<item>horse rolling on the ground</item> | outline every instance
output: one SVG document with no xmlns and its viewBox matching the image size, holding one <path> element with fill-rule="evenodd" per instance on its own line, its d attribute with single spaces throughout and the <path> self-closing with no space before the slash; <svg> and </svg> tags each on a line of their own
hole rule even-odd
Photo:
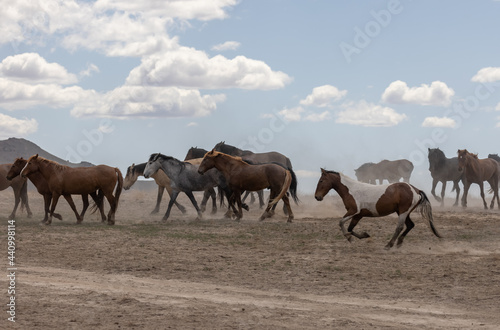
<svg viewBox="0 0 500 330">
<path fill-rule="evenodd" d="M 164 222 L 168 219 L 173 205 L 177 198 L 180 192 L 184 192 L 189 198 L 198 213 L 197 219 L 202 219 L 202 212 L 193 194 L 193 191 L 205 191 L 217 186 L 223 189 L 228 197 L 231 194 L 227 187 L 225 180 L 221 173 L 215 170 L 210 172 L 209 175 L 203 176 L 198 173 L 198 165 L 194 165 L 190 163 L 181 161 L 175 158 L 158 153 L 151 155 L 145 167 L 143 175 L 147 178 L 151 177 L 155 173 L 159 170 L 163 170 L 171 181 L 172 193 L 167 210 L 163 218 Z"/>
<path fill-rule="evenodd" d="M 7 189 L 8 187 L 12 187 L 14 194 L 14 207 L 10 215 L 9 214 L 9 219 L 15 219 L 16 213 L 19 203 L 21 203 L 21 209 L 26 208 L 29 219 L 32 215 L 28 202 L 27 185 L 27 179 L 19 177 L 11 180 L 7 176 L 8 172 L 12 165 L 13 164 L 0 164 L 0 191 Z"/>
<path fill-rule="evenodd" d="M 39 171 L 47 182 L 52 195 L 50 214 L 46 224 L 51 224 L 54 213 L 58 200 L 61 195 L 65 198 L 75 214 L 78 225 L 84 220 L 78 213 L 70 194 L 92 194 L 99 190 L 97 206 L 101 205 L 105 196 L 110 205 L 110 210 L 107 217 L 108 224 L 112 226 L 115 222 L 115 215 L 123 184 L 123 178 L 119 169 L 104 165 L 100 165 L 89 167 L 72 168 L 44 158 L 40 157 L 36 154 L 28 159 L 27 164 L 20 173 L 22 177 L 27 177 L 31 173 Z M 113 189 L 116 190 L 113 196 Z"/>
<path fill-rule="evenodd" d="M 256 191 L 270 188 L 269 202 L 264 212 L 260 218 L 261 221 L 268 217 L 272 216 L 271 209 L 280 199 L 282 199 L 288 212 L 288 222 L 292 222 L 293 215 L 287 194 L 292 181 L 292 177 L 290 171 L 279 165 L 275 164 L 261 164 L 251 165 L 242 160 L 240 157 L 235 157 L 213 150 L 204 156 L 203 160 L 199 167 L 199 172 L 204 173 L 214 168 L 223 173 L 230 188 L 233 192 L 229 202 L 231 206 L 234 200 L 237 203 L 238 211 L 236 216 L 238 220 L 242 218 L 242 208 L 241 193 L 244 191 Z M 296 200 L 296 191 L 292 190 L 292 195 Z"/>
<path fill-rule="evenodd" d="M 43 196 L 44 200 L 44 208 L 45 214 L 42 223 L 46 223 L 48 219 L 50 211 L 50 206 L 52 198 L 52 194 L 49 188 L 48 183 L 43 176 L 39 171 L 27 174 L 28 179 L 33 183 L 39 193 Z M 11 167 L 7 175 L 7 179 L 11 180 L 19 176 L 22 170 L 26 165 L 28 161 L 22 158 L 17 158 Z M 91 195 L 95 203 L 96 203 L 94 207 L 99 209 L 103 221 L 107 218 L 104 214 L 103 207 L 102 203 L 99 204 L 99 199 L 95 191 L 89 195 Z M 79 216 L 83 219 L 85 213 L 89 205 L 88 194 L 82 194 L 83 209 Z M 62 221 L 62 217 L 59 213 L 54 213 L 53 216 L 58 219 Z"/>
<path fill-rule="evenodd" d="M 428 147 L 429 170 L 433 179 L 431 193 L 437 201 L 441 203 L 441 206 L 444 206 L 444 199 L 447 181 L 453 181 L 453 187 L 452 192 L 456 190 L 456 197 L 454 205 L 457 207 L 460 193 L 460 188 L 458 183 L 462 180 L 463 182 L 463 172 L 458 169 L 458 157 L 448 158 L 445 156 L 444 152 L 437 148 L 432 149 Z M 441 197 L 440 197 L 435 194 L 435 190 L 438 182 L 442 182 Z"/>
<path fill-rule="evenodd" d="M 397 213 L 399 217 L 397 226 L 394 234 L 388 243 L 385 248 L 389 249 L 393 246 L 397 238 L 397 247 L 401 246 L 405 237 L 408 233 L 415 225 L 409 216 L 418 206 L 423 217 L 428 220 L 431 230 L 437 237 L 441 237 L 434 226 L 433 221 L 432 210 L 430 202 L 424 192 L 407 183 L 396 183 L 378 186 L 360 182 L 352 179 L 340 173 L 321 169 L 321 176 L 316 188 L 315 197 L 318 201 L 322 201 L 325 195 L 332 189 L 336 191 L 342 199 L 347 212 L 339 222 L 340 227 L 345 237 L 351 242 L 352 235 L 360 239 L 371 237 L 366 232 L 359 234 L 353 231 L 359 220 L 363 217 L 382 217 L 393 213 Z M 351 221 L 346 232 L 344 225 L 349 219 Z M 400 234 L 406 224 L 406 230 L 400 235 Z"/>
<path fill-rule="evenodd" d="M 480 188 L 480 192 L 483 202 L 484 208 L 488 210 L 484 192 L 483 182 L 486 181 L 490 184 L 491 190 L 494 194 L 494 195 L 490 205 L 491 210 L 494 206 L 495 199 L 497 200 L 497 204 L 500 210 L 500 202 L 498 192 L 498 183 L 500 175 L 500 166 L 498 162 L 490 158 L 482 159 L 478 159 L 477 154 L 470 153 L 465 149 L 457 151 L 458 156 L 459 170 L 464 171 L 464 176 L 465 180 L 464 185 L 464 192 L 462 198 L 462 206 L 467 208 L 467 201 L 468 191 L 472 183 L 478 184 Z"/>
</svg>

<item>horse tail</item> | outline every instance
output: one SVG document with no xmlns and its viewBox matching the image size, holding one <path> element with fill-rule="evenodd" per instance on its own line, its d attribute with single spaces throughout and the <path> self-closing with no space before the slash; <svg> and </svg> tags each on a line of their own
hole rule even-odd
<svg viewBox="0 0 500 330">
<path fill-rule="evenodd" d="M 297 195 L 297 179 L 296 175 L 292 169 L 290 168 L 287 169 L 290 171 L 292 179 L 289 190 L 294 201 L 297 206 L 300 201 Z"/>
<path fill-rule="evenodd" d="M 95 201 L 93 198 L 93 203 L 89 210 L 91 213 L 92 214 L 96 213 L 99 208 L 103 205 L 104 199 L 104 194 L 102 190 L 98 188 L 96 197 Z"/>
<path fill-rule="evenodd" d="M 292 176 L 290 171 L 289 170 L 285 170 L 285 178 L 283 183 L 282 188 L 279 194 L 273 200 L 269 202 L 268 206 L 271 207 L 280 201 L 287 192 L 288 191 L 292 181 Z"/>
<path fill-rule="evenodd" d="M 118 206 L 119 199 L 123 188 L 123 177 L 121 171 L 117 168 L 115 168 L 115 172 L 117 175 L 118 183 L 115 190 L 115 194 L 116 206 Z"/>
<path fill-rule="evenodd" d="M 419 200 L 418 206 L 420 210 L 420 214 L 421 214 L 423 218 L 428 220 L 430 227 L 432 231 L 438 238 L 442 238 L 442 237 L 438 232 L 434 225 L 433 220 L 432 209 L 431 204 L 427 196 L 424 192 L 420 190 L 419 192 L 418 192 L 421 197 L 420 202 Z"/>
</svg>

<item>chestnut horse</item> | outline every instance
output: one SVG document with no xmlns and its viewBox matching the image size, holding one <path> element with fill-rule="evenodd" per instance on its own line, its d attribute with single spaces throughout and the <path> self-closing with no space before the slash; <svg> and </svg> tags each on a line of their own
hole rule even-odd
<svg viewBox="0 0 500 330">
<path fill-rule="evenodd" d="M 47 182 L 52 195 L 52 200 L 49 218 L 45 224 L 50 224 L 59 198 L 62 194 L 70 205 L 77 218 L 77 224 L 81 223 L 83 219 L 78 214 L 70 194 L 90 194 L 94 193 L 98 190 L 103 191 L 98 196 L 100 200 L 95 204 L 100 205 L 103 203 L 103 193 L 111 206 L 107 219 L 109 225 L 115 224 L 115 214 L 123 185 L 123 178 L 119 169 L 103 165 L 74 168 L 40 157 L 36 154 L 28 159 L 27 163 L 21 172 L 21 177 L 27 177 L 31 173 L 40 172 Z M 113 190 L 116 186 L 115 194 L 113 196 Z"/>
<path fill-rule="evenodd" d="M 490 158 L 482 159 L 478 159 L 477 154 L 470 153 L 465 149 L 457 151 L 458 155 L 458 167 L 460 171 L 464 171 L 464 176 L 465 180 L 464 185 L 464 192 L 462 198 L 462 206 L 467 208 L 467 197 L 469 188 L 472 183 L 478 184 L 480 188 L 480 192 L 483 202 L 484 208 L 488 209 L 483 186 L 483 182 L 486 181 L 490 184 L 491 190 L 494 194 L 490 207 L 492 210 L 496 198 L 498 207 L 500 208 L 500 202 L 498 192 L 498 183 L 500 172 L 499 164 L 495 160 Z"/>
<path fill-rule="evenodd" d="M 50 212 L 50 206 L 52 195 L 47 182 L 41 173 L 37 171 L 37 172 L 30 173 L 27 177 L 34 185 L 39 193 L 43 196 L 44 200 L 44 208 L 45 212 L 44 219 L 40 222 L 44 223 L 48 220 L 48 216 Z M 27 163 L 27 160 L 21 158 L 17 158 L 11 167 L 7 175 L 7 180 L 13 180 L 20 175 L 20 173 Z M 82 194 L 83 208 L 80 217 L 83 219 L 85 213 L 89 205 L 88 194 Z M 106 216 L 104 214 L 102 205 L 97 205 L 98 200 L 95 192 L 90 194 L 96 203 L 95 207 L 99 208 L 103 221 L 106 220 Z M 59 213 L 54 213 L 53 216 L 58 219 L 62 221 L 62 217 Z"/>
<path fill-rule="evenodd" d="M 27 189 L 27 179 L 19 177 L 13 180 L 7 179 L 7 174 L 12 164 L 0 164 L 0 191 L 7 189 L 8 187 L 12 187 L 14 194 L 15 201 L 14 208 L 10 215 L 9 214 L 9 219 L 15 219 L 16 212 L 19 204 L 21 201 L 21 209 L 26 208 L 29 217 L 31 217 L 32 213 L 29 207 Z"/>
<path fill-rule="evenodd" d="M 271 209 L 281 198 L 284 202 L 288 212 L 288 222 L 292 222 L 293 216 L 288 197 L 286 193 L 290 187 L 292 180 L 291 172 L 278 164 L 258 164 L 252 165 L 245 162 L 239 157 L 232 156 L 213 150 L 204 156 L 203 160 L 197 171 L 202 174 L 215 167 L 223 174 L 232 192 L 229 202 L 231 206 L 235 201 L 238 206 L 238 211 L 236 217 L 238 220 L 242 218 L 242 208 L 241 193 L 245 191 L 256 191 L 269 188 L 270 190 L 269 202 L 264 212 L 260 218 L 261 221 L 268 217 L 272 216 Z M 295 196 L 295 190 L 291 195 Z"/>
<path fill-rule="evenodd" d="M 424 192 L 407 183 L 395 183 L 387 185 L 373 185 L 357 181 L 337 172 L 321 169 L 321 176 L 316 188 L 315 197 L 318 201 L 322 201 L 325 195 L 332 189 L 336 191 L 342 199 L 347 212 L 340 221 L 339 224 L 344 235 L 350 242 L 353 236 L 361 239 L 370 237 L 368 233 L 359 234 L 352 231 L 362 217 L 382 217 L 393 213 L 397 213 L 399 217 L 395 233 L 385 248 L 390 249 L 394 244 L 397 238 L 397 247 L 401 246 L 405 237 L 408 233 L 415 225 L 410 218 L 410 213 L 419 207 L 422 216 L 428 220 L 431 230 L 437 237 L 441 237 L 434 226 L 433 221 L 432 210 L 430 202 Z M 346 232 L 343 224 L 352 219 Z M 406 227 L 404 232 L 400 235 L 405 223 Z"/>
</svg>

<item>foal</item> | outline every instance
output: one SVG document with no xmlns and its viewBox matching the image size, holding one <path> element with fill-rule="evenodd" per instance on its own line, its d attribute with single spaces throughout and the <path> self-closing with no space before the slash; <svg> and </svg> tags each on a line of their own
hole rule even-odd
<svg viewBox="0 0 500 330">
<path fill-rule="evenodd" d="M 397 238 L 397 246 L 400 247 L 405 237 L 408 233 L 415 225 L 410 218 L 410 213 L 419 206 L 423 217 L 428 220 L 431 230 L 437 237 L 441 237 L 435 228 L 433 223 L 432 210 L 430 202 L 424 192 L 407 183 L 394 183 L 389 185 L 377 186 L 359 182 L 337 172 L 321 169 L 321 176 L 319 180 L 315 194 L 315 198 L 319 201 L 323 200 L 324 196 L 332 189 L 336 191 L 342 199 L 347 212 L 340 221 L 339 224 L 344 235 L 350 242 L 353 236 L 361 239 L 370 237 L 366 232 L 359 234 L 352 231 L 362 217 L 382 217 L 393 213 L 397 213 L 399 218 L 395 233 L 385 248 L 390 249 L 394 244 Z M 344 223 L 351 220 L 347 231 L 344 229 Z M 400 233 L 406 223 L 406 229 L 400 236 Z"/>
</svg>

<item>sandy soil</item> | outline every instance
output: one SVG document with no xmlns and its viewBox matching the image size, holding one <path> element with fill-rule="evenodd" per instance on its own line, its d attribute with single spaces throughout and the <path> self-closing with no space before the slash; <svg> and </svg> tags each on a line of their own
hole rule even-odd
<svg viewBox="0 0 500 330">
<path fill-rule="evenodd" d="M 418 214 L 413 217 L 417 226 L 407 237 L 402 247 L 387 251 L 383 248 L 395 230 L 396 217 L 362 219 L 358 229 L 368 231 L 372 238 L 349 243 L 341 235 L 337 223 L 344 210 L 338 196 L 332 193 L 321 203 L 308 196 L 302 196 L 302 204 L 293 207 L 296 214 L 295 222 L 288 225 L 280 210 L 273 219 L 258 222 L 260 211 L 255 205 L 240 222 L 224 219 L 222 210 L 215 215 L 205 214 L 205 220 L 195 221 L 195 212 L 186 197 L 181 200 L 188 210 L 186 216 L 174 209 L 168 223 L 161 222 L 162 215 L 150 215 L 156 196 L 155 192 L 131 190 L 123 192 L 115 226 L 101 224 L 97 215 L 87 215 L 82 225 L 78 225 L 66 202 L 61 200 L 57 210 L 64 215 L 64 221 L 55 220 L 51 226 L 39 225 L 42 215 L 42 199 L 34 192 L 30 192 L 30 204 L 35 216 L 31 219 L 19 212 L 16 224 L 16 324 L 8 323 L 6 309 L 8 280 L 4 275 L 0 279 L 4 300 L 0 328 L 39 329 L 152 329 L 166 328 L 227 329 L 498 329 L 500 322 L 500 210 L 484 211 L 476 201 L 469 201 L 469 209 L 434 207 L 435 225 L 445 238 L 438 240 Z M 4 251 L 1 265 L 7 270 L 6 217 L 11 212 L 12 191 L 2 191 L 0 195 L 0 218 L 4 224 L 0 245 Z"/>
</svg>

